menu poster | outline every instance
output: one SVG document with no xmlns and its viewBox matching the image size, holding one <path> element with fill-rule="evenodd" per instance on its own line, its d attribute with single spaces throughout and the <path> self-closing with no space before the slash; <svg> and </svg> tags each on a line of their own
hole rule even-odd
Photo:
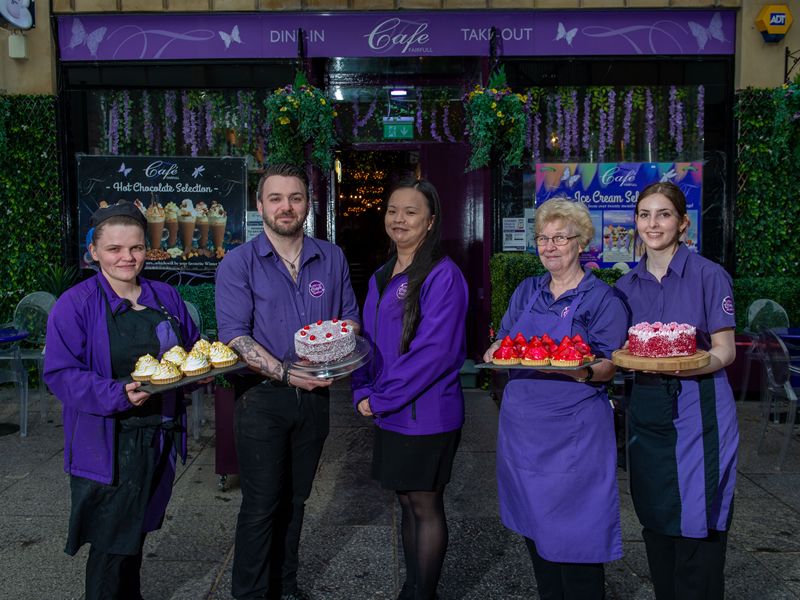
<svg viewBox="0 0 800 600">
<path fill-rule="evenodd" d="M 537 163 L 535 174 L 535 207 L 554 197 L 563 197 L 584 203 L 589 210 L 595 232 L 594 237 L 580 257 L 582 264 L 591 268 L 614 267 L 626 271 L 643 256 L 643 245 L 637 236 L 634 215 L 636 201 L 641 190 L 651 183 L 669 181 L 679 186 L 686 197 L 690 226 L 682 239 L 691 251 L 700 250 L 703 165 L 701 161 L 692 162 L 649 163 Z"/>
<path fill-rule="evenodd" d="M 91 215 L 102 205 L 112 205 L 123 199 L 135 204 L 147 218 L 145 270 L 180 271 L 194 272 L 213 271 L 229 249 L 243 243 L 247 189 L 247 174 L 245 158 L 239 157 L 196 157 L 110 156 L 77 155 L 77 171 L 80 265 L 89 268 L 91 260 L 86 241 Z"/>
</svg>

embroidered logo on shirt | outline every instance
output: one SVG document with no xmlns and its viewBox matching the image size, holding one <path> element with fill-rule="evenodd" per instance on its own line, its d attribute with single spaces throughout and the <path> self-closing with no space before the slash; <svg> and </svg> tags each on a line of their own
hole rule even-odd
<svg viewBox="0 0 800 600">
<path fill-rule="evenodd" d="M 734 305 L 733 300 L 731 296 L 726 296 L 722 301 L 722 309 L 726 314 L 730 315 L 734 315 Z"/>
<path fill-rule="evenodd" d="M 324 284 L 321 281 L 315 280 L 309 283 L 309 293 L 312 297 L 317 298 L 321 297 L 324 294 L 325 290 Z"/>
<path fill-rule="evenodd" d="M 405 298 L 407 294 L 407 286 L 408 288 L 407 282 L 403 282 L 398 288 L 396 292 L 396 295 L 397 299 L 401 300 Z"/>
<path fill-rule="evenodd" d="M 569 312 L 569 306 L 566 306 L 562 311 L 560 316 L 565 319 Z"/>
</svg>

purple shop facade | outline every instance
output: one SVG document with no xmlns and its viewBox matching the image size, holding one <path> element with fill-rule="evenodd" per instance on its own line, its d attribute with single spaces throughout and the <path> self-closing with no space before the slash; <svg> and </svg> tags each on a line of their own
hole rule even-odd
<svg viewBox="0 0 800 600">
<path fill-rule="evenodd" d="M 301 30 L 307 57 L 334 57 L 489 56 L 491 29 L 496 28 L 499 56 L 603 56 L 732 55 L 735 50 L 736 10 L 624 10 L 598 11 L 432 11 L 317 13 L 251 13 L 152 15 L 145 14 L 57 16 L 59 51 L 61 61 L 138 61 L 223 59 L 239 60 L 296 58 L 298 51 L 298 35 Z"/>
</svg>

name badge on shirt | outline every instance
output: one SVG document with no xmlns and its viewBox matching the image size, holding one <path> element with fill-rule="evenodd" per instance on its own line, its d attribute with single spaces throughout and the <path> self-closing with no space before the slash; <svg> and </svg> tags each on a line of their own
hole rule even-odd
<svg viewBox="0 0 800 600">
<path fill-rule="evenodd" d="M 315 298 L 318 298 L 324 295 L 325 291 L 325 287 L 323 283 L 319 280 L 315 280 L 310 283 L 308 289 L 310 295 Z"/>
</svg>

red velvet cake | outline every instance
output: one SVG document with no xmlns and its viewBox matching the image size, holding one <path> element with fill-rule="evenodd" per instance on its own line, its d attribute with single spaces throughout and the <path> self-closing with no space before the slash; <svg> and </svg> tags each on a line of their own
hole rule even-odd
<svg viewBox="0 0 800 600">
<path fill-rule="evenodd" d="M 642 322 L 628 328 L 628 350 L 632 355 L 653 358 L 661 358 L 677 356 L 689 356 L 696 353 L 696 328 L 688 324 L 680 324 L 673 322 L 666 324 L 659 322 L 652 323 Z"/>
</svg>

